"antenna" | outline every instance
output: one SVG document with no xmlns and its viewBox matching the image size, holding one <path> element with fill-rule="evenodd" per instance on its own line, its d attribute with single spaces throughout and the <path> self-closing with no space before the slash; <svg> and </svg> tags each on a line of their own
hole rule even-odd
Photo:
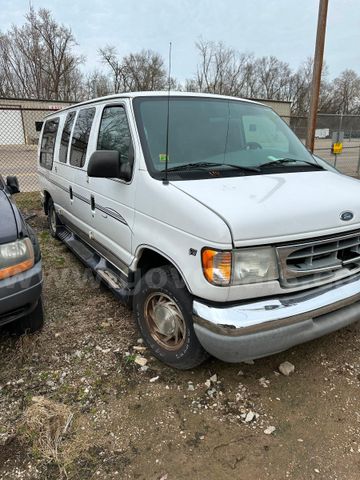
<svg viewBox="0 0 360 480">
<path fill-rule="evenodd" d="M 171 62 L 172 46 L 172 42 L 170 42 L 169 45 L 169 53 L 168 74 L 168 85 L 167 106 L 167 116 L 166 137 L 166 143 L 165 164 L 165 177 L 163 181 L 163 184 L 167 185 L 169 183 L 168 180 L 168 166 L 169 144 L 169 122 L 170 100 L 171 78 Z"/>
</svg>

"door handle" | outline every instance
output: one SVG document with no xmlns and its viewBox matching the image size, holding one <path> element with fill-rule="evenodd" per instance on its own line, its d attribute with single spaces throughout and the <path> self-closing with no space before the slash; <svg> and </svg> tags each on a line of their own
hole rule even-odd
<svg viewBox="0 0 360 480">
<path fill-rule="evenodd" d="M 93 195 L 92 194 L 90 198 L 91 206 L 91 210 L 94 211 L 95 211 L 95 199 Z"/>
<path fill-rule="evenodd" d="M 73 200 L 73 191 L 71 185 L 69 188 L 70 199 Z"/>
</svg>

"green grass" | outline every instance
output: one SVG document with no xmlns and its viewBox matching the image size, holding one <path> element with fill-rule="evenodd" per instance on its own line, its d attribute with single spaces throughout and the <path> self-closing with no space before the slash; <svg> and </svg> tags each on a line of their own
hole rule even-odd
<svg viewBox="0 0 360 480">
<path fill-rule="evenodd" d="M 19 209 L 24 211 L 37 210 L 42 208 L 40 194 L 39 192 L 23 192 L 25 193 L 20 193 L 13 196 L 17 205 Z"/>
</svg>

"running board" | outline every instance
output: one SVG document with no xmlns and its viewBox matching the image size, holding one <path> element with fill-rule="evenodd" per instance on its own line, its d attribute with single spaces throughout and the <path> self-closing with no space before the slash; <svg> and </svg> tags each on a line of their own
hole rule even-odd
<svg viewBox="0 0 360 480">
<path fill-rule="evenodd" d="M 121 275 L 117 272 L 115 267 L 103 257 L 86 244 L 77 236 L 72 232 L 63 227 L 58 234 L 58 238 L 68 247 L 83 264 L 92 270 L 99 280 L 107 285 L 107 286 L 120 301 L 125 304 L 130 305 L 132 290 L 129 288 L 125 279 L 121 278 Z"/>
</svg>

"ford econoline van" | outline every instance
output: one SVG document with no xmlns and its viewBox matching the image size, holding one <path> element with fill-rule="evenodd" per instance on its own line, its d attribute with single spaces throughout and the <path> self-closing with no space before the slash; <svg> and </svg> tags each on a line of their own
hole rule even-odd
<svg viewBox="0 0 360 480">
<path fill-rule="evenodd" d="M 209 354 L 230 363 L 266 356 L 341 328 L 359 319 L 360 311 L 360 184 L 358 180 L 342 175 L 324 161 L 311 155 L 285 122 L 270 108 L 259 103 L 224 96 L 181 93 L 148 92 L 119 94 L 81 103 L 50 114 L 44 121 L 39 146 L 39 172 L 44 207 L 51 234 L 65 243 L 120 299 L 133 307 L 135 320 L 146 344 L 155 356 L 173 367 L 184 369 L 198 366 Z"/>
</svg>

